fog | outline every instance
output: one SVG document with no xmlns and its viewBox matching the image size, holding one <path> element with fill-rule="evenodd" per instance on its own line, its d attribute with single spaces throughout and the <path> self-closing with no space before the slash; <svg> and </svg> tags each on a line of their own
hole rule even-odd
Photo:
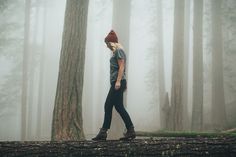
<svg viewBox="0 0 236 157">
<path fill-rule="evenodd" d="M 157 0 L 131 0 L 129 36 L 129 43 L 120 43 L 124 45 L 129 44 L 129 52 L 125 51 L 128 55 L 127 74 L 128 72 L 126 99 L 127 110 L 132 118 L 136 131 L 151 131 L 164 130 L 160 123 L 160 113 L 165 111 L 160 109 L 160 85 L 158 81 L 161 77 L 158 71 L 158 59 L 159 55 L 158 48 L 159 42 L 157 30 L 162 26 L 163 54 L 164 94 L 168 93 L 169 101 L 171 101 L 173 62 L 173 54 L 175 50 L 173 45 L 174 29 L 174 0 L 163 0 L 161 9 L 162 13 L 161 22 L 157 20 L 158 16 L 158 6 Z M 29 39 L 28 43 L 29 51 L 28 62 L 26 116 L 26 140 L 51 140 L 52 118 L 57 85 L 64 19 L 66 0 L 31 0 L 31 4 L 29 20 Z M 22 73 L 24 45 L 24 34 L 25 4 L 20 0 L 8 0 L 0 3 L 0 108 L 0 141 L 21 140 L 21 122 L 22 114 L 21 110 L 22 98 Z M 84 132 L 87 139 L 95 136 L 102 124 L 104 113 L 104 104 L 110 87 L 109 72 L 110 64 L 109 60 L 112 54 L 104 42 L 104 38 L 112 28 L 113 0 L 90 0 L 88 12 L 84 78 L 82 106 Z M 236 127 L 236 70 L 235 66 L 236 52 L 235 42 L 236 38 L 236 0 L 224 0 L 221 6 L 223 58 L 223 89 L 217 89 L 223 92 L 225 104 L 222 104 L 226 111 L 225 129 Z M 213 105 L 212 104 L 212 65 L 212 20 L 210 0 L 203 0 L 203 54 L 203 131 L 221 130 L 220 126 L 214 124 L 212 120 Z M 185 23 L 185 35 L 184 56 L 186 60 L 184 64 L 188 68 L 184 72 L 187 78 L 182 84 L 187 89 L 186 110 L 184 130 L 191 130 L 193 95 L 193 22 L 193 0 L 189 0 L 184 6 L 190 10 L 186 10 L 184 19 L 190 23 Z"/>
</svg>

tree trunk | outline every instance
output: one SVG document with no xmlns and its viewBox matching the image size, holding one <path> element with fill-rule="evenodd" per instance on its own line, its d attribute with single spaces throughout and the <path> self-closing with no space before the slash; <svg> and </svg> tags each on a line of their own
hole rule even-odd
<svg viewBox="0 0 236 157">
<path fill-rule="evenodd" d="M 193 100 L 192 121 L 192 130 L 198 131 L 202 131 L 203 119 L 203 34 L 203 6 L 203 0 L 194 0 L 194 7 L 193 28 Z"/>
<path fill-rule="evenodd" d="M 171 109 L 169 101 L 169 97 L 168 92 L 166 92 L 165 97 L 164 105 L 163 108 L 164 106 L 163 111 L 165 115 L 166 115 L 164 120 L 165 122 L 166 130 L 170 130 L 170 129 L 173 125 L 172 117 L 171 113 Z"/>
<path fill-rule="evenodd" d="M 223 73 L 223 56 L 222 35 L 222 30 L 221 9 L 221 5 L 222 1 L 220 0 L 213 0 L 211 1 L 212 7 L 212 122 L 215 129 L 223 129 L 226 125 L 227 121 L 226 120 L 225 101 L 224 94 Z"/>
<path fill-rule="evenodd" d="M 29 55 L 29 61 L 30 63 L 28 67 L 29 67 L 29 87 L 28 104 L 28 125 L 27 127 L 28 133 L 27 133 L 29 140 L 32 140 L 33 136 L 32 126 L 34 117 L 33 109 L 34 105 L 34 100 L 35 84 L 34 79 L 35 81 L 35 72 L 37 65 L 35 55 L 37 52 L 38 51 L 37 46 L 37 40 L 38 24 L 39 20 L 38 18 L 39 12 L 38 1 L 35 1 L 36 4 L 35 7 L 36 12 L 34 16 L 34 28 L 32 33 L 33 37 L 32 38 L 32 43 L 30 47 L 30 51 L 31 53 Z"/>
<path fill-rule="evenodd" d="M 39 64 L 40 62 L 39 69 L 39 80 L 38 93 L 37 110 L 37 125 L 36 134 L 39 139 L 41 138 L 41 133 L 42 123 L 41 125 L 42 117 L 42 109 L 43 89 L 43 83 L 44 75 L 45 67 L 44 69 L 45 53 L 45 49 L 46 31 L 46 19 L 47 11 L 46 0 L 44 0 L 43 3 L 44 10 L 43 15 L 43 33 L 41 49 L 40 54 L 40 59 Z"/>
<path fill-rule="evenodd" d="M 185 0 L 175 0 L 174 22 L 174 28 L 173 49 L 173 58 L 172 77 L 171 98 L 171 110 L 173 125 L 170 129 L 173 130 L 182 130 L 183 128 L 183 72 L 184 52 L 184 22 L 185 4 Z"/>
<path fill-rule="evenodd" d="M 211 56 L 212 51 L 212 47 L 211 43 L 212 35 L 212 28 L 211 7 L 211 1 L 203 1 L 203 13 L 204 11 L 203 20 L 203 57 L 205 61 L 204 62 L 204 69 L 203 67 L 204 73 L 204 81 L 203 89 L 204 87 L 203 108 L 203 128 L 204 130 L 208 130 L 212 129 L 210 125 L 208 125 L 212 123 L 211 119 L 212 115 L 211 109 L 212 93 L 212 88 L 211 90 L 212 84 L 212 59 L 211 61 L 212 55 Z"/>
<path fill-rule="evenodd" d="M 118 42 L 122 44 L 124 48 L 124 50 L 126 54 L 127 59 L 126 62 L 126 73 L 127 83 L 128 81 L 128 69 L 129 43 L 129 37 L 130 17 L 130 8 L 131 2 L 126 0 L 113 0 L 113 13 L 112 26 L 115 32 L 117 33 L 118 37 Z M 113 118 L 110 131 L 109 137 L 113 138 L 117 138 L 121 136 L 124 130 L 124 124 L 120 116 L 115 110 L 113 107 L 113 113 L 112 118 Z M 127 106 L 127 92 L 124 92 L 124 106 Z"/>
<path fill-rule="evenodd" d="M 190 117 L 188 113 L 189 103 L 188 94 L 190 91 L 188 90 L 189 86 L 189 55 L 190 51 L 189 46 L 190 26 L 190 18 L 191 10 L 190 12 L 191 2 L 188 0 L 186 1 L 185 2 L 185 20 L 184 29 L 185 27 L 184 36 L 184 65 L 183 82 L 185 82 L 183 85 L 183 130 L 190 130 Z"/>
<path fill-rule="evenodd" d="M 128 55 L 129 50 L 129 38 L 130 16 L 130 9 L 131 1 L 123 0 L 113 0 L 113 13 L 112 26 L 116 33 L 117 33 L 118 37 L 118 42 L 120 42 L 124 47 L 126 54 Z M 127 55 L 127 59 L 128 57 Z"/>
<path fill-rule="evenodd" d="M 53 115 L 52 130 L 52 140 L 76 140 L 83 139 L 84 137 L 82 118 L 82 98 L 84 69 L 86 38 L 87 20 L 88 8 L 89 0 L 67 0 L 65 16 L 64 28 L 61 53 L 60 60 L 58 80 L 54 109 Z"/>
<path fill-rule="evenodd" d="M 27 103 L 28 85 L 28 75 L 29 49 L 29 41 L 30 23 L 30 16 L 31 0 L 25 0 L 25 16 L 24 33 L 24 45 L 23 62 L 23 66 L 22 83 L 22 89 L 21 106 L 22 104 L 21 111 L 21 138 L 22 140 L 26 140 L 27 136 Z"/>
<path fill-rule="evenodd" d="M 157 46 L 158 60 L 158 76 L 159 92 L 159 96 L 160 102 L 159 100 L 160 121 L 160 125 L 162 129 L 166 129 L 167 128 L 166 117 L 167 116 L 164 111 L 166 107 L 163 105 L 167 105 L 165 103 L 165 92 L 166 94 L 165 87 L 164 64 L 163 47 L 163 29 L 162 22 L 163 18 L 162 11 L 162 2 L 163 1 L 159 0 L 157 2 L 157 22 L 158 20 L 157 29 L 157 34 L 158 42 Z"/>
</svg>

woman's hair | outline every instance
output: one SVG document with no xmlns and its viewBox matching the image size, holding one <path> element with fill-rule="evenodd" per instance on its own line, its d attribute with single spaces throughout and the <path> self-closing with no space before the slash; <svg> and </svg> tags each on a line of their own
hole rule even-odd
<svg viewBox="0 0 236 157">
<path fill-rule="evenodd" d="M 124 49 L 122 45 L 120 43 L 110 42 L 109 42 L 112 48 L 112 51 L 116 51 L 118 49 L 122 49 L 123 50 Z"/>
</svg>

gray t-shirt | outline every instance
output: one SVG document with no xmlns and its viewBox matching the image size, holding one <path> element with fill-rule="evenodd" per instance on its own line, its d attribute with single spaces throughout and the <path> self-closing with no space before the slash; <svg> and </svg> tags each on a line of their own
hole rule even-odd
<svg viewBox="0 0 236 157">
<path fill-rule="evenodd" d="M 125 74 L 126 68 L 126 57 L 125 52 L 121 49 L 118 48 L 113 54 L 113 55 L 110 59 L 110 81 L 111 83 L 116 81 L 117 80 L 119 67 L 118 63 L 118 59 L 124 59 L 125 63 L 124 74 L 123 72 L 122 80 L 125 79 L 126 79 L 126 72 Z"/>
</svg>

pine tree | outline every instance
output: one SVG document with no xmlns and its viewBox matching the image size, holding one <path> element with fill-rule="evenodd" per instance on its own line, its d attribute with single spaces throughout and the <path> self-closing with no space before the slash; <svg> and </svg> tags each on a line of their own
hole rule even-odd
<svg viewBox="0 0 236 157">
<path fill-rule="evenodd" d="M 65 16 L 64 28 L 61 53 L 60 60 L 58 80 L 55 102 L 53 115 L 52 130 L 52 140 L 78 140 L 84 138 L 83 126 L 82 115 L 82 96 L 83 86 L 84 68 L 85 54 L 86 38 L 87 20 L 88 8 L 89 0 L 67 0 Z"/>
</svg>

